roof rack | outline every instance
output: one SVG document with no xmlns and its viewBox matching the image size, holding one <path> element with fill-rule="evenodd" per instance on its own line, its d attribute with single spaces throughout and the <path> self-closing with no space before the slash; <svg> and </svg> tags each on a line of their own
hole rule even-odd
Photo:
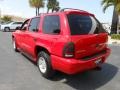
<svg viewBox="0 0 120 90">
<path fill-rule="evenodd" d="M 64 12 L 66 10 L 73 10 L 78 11 L 85 12 L 89 13 L 88 12 L 83 10 L 71 8 L 64 8 L 60 10 L 60 12 Z"/>
</svg>

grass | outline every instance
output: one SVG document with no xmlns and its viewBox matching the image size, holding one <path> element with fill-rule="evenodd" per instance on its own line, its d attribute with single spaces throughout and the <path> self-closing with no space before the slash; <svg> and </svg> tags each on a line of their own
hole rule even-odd
<svg viewBox="0 0 120 90">
<path fill-rule="evenodd" d="M 120 40 L 120 34 L 112 34 L 111 36 L 111 40 L 112 39 Z"/>
</svg>

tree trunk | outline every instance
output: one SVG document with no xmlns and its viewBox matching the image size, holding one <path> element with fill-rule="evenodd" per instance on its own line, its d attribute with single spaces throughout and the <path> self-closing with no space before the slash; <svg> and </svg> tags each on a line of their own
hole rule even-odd
<svg viewBox="0 0 120 90">
<path fill-rule="evenodd" d="M 47 13 L 49 13 L 49 7 L 47 10 Z"/>
<path fill-rule="evenodd" d="M 38 15 L 37 8 L 36 9 L 36 17 Z"/>
<path fill-rule="evenodd" d="M 115 9 L 115 6 L 114 8 L 112 20 L 111 30 L 111 34 L 117 34 L 117 30 L 118 20 L 118 15 Z"/>
<path fill-rule="evenodd" d="M 38 8 L 38 15 L 39 17 L 39 12 L 40 8 Z"/>
<path fill-rule="evenodd" d="M 55 7 L 53 7 L 52 10 L 53 13 L 55 11 Z"/>
<path fill-rule="evenodd" d="M 52 8 L 52 12 L 54 12 L 54 8 Z"/>
</svg>

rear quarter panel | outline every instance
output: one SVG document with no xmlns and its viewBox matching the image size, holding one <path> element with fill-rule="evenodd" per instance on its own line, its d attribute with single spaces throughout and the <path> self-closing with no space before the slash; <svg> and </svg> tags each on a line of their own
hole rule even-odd
<svg viewBox="0 0 120 90">
<path fill-rule="evenodd" d="M 53 14 L 54 13 L 50 14 L 46 14 L 49 15 L 59 15 L 60 19 L 60 25 L 61 33 L 59 35 L 45 34 L 42 32 L 43 28 L 42 29 L 43 25 L 44 18 L 46 15 L 41 16 L 41 21 L 40 25 L 39 36 L 37 37 L 38 39 L 36 45 L 37 45 L 41 46 L 45 48 L 53 55 L 60 56 L 61 57 L 63 53 L 62 54 L 63 50 L 63 49 L 66 43 L 70 41 L 69 33 L 70 35 L 68 24 L 66 19 L 65 14 L 61 13 L 57 14 L 59 13 L 55 14 L 57 13 Z"/>
</svg>

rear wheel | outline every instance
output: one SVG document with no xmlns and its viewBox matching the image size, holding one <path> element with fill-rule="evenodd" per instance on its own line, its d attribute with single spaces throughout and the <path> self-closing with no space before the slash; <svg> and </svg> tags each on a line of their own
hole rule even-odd
<svg viewBox="0 0 120 90">
<path fill-rule="evenodd" d="M 51 65 L 50 56 L 49 54 L 43 51 L 41 51 L 38 55 L 38 60 L 37 64 L 40 72 L 42 76 L 48 79 L 53 77 L 55 71 L 53 70 Z"/>
<path fill-rule="evenodd" d="M 5 27 L 4 30 L 5 31 L 10 31 L 10 28 L 9 27 Z"/>
<path fill-rule="evenodd" d="M 12 41 L 14 51 L 18 52 L 18 51 L 15 39 L 13 39 L 13 43 Z"/>
</svg>

